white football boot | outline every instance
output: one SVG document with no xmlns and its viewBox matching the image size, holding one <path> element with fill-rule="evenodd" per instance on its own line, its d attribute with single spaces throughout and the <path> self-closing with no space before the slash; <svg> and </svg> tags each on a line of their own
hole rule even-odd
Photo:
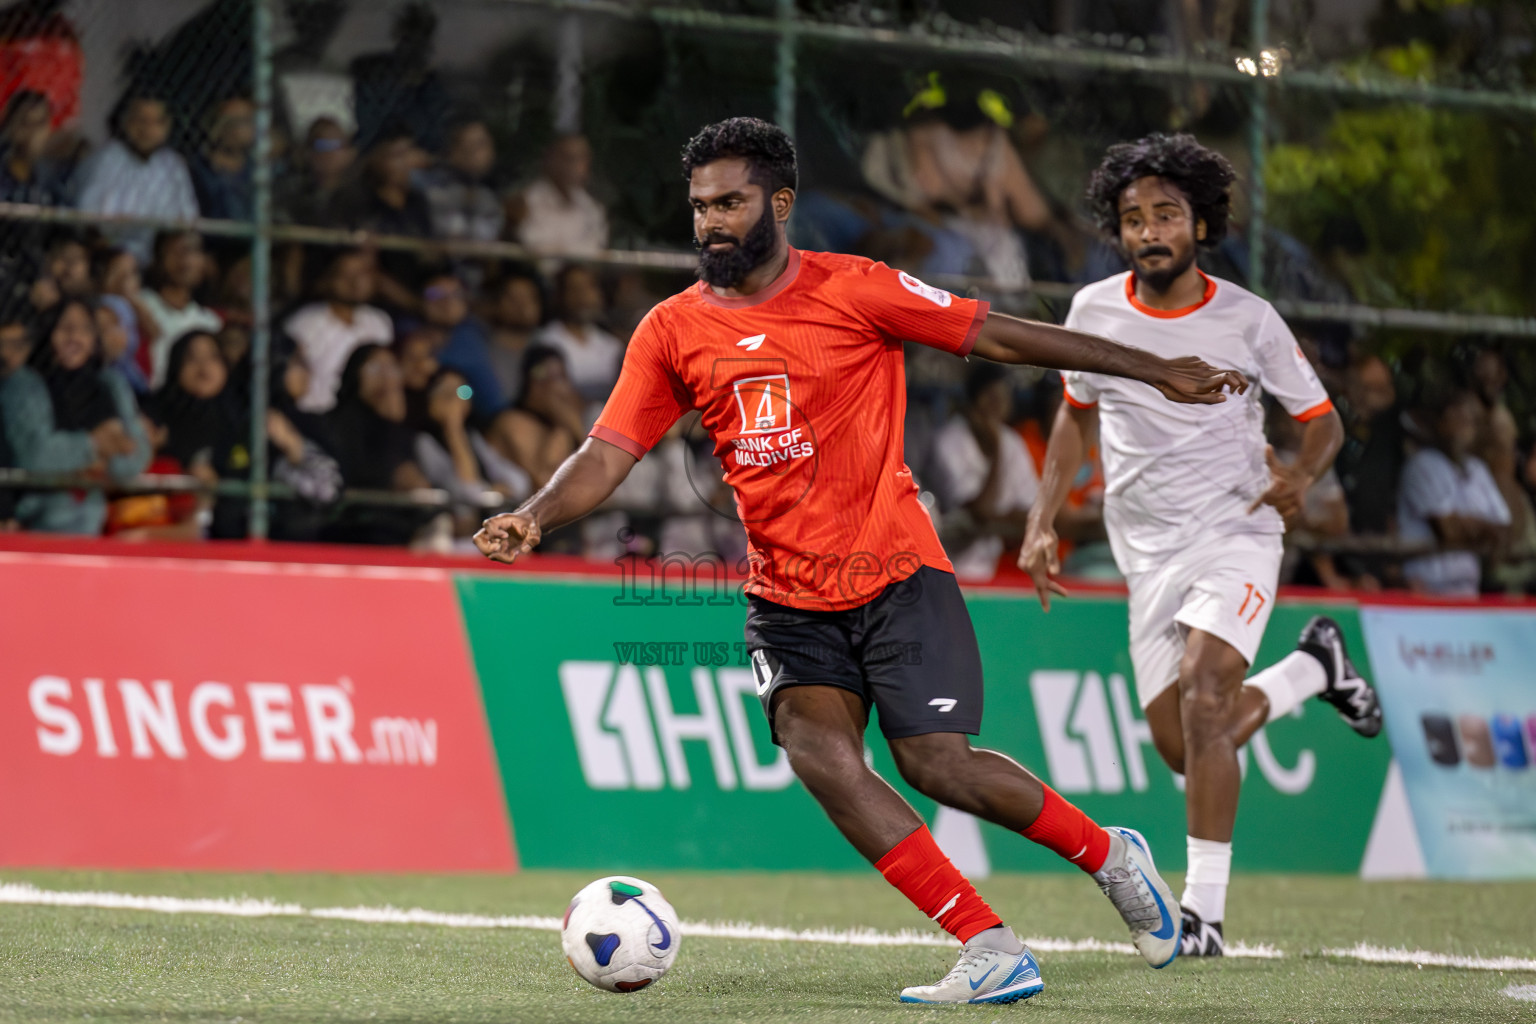
<svg viewBox="0 0 1536 1024">
<path fill-rule="evenodd" d="M 904 988 L 899 996 L 902 1003 L 989 1004 L 1011 1003 L 1031 997 L 1042 990 L 1043 984 L 1036 961 L 1026 945 L 1018 954 L 968 944 L 963 947 L 957 964 L 937 984 Z"/>
<path fill-rule="evenodd" d="M 1107 827 L 1111 842 L 1109 855 L 1101 869 L 1092 876 L 1117 909 L 1130 929 L 1135 946 L 1152 967 L 1161 968 L 1172 962 L 1180 951 L 1181 921 L 1180 907 L 1170 888 L 1157 872 L 1144 836 L 1131 828 Z"/>
</svg>

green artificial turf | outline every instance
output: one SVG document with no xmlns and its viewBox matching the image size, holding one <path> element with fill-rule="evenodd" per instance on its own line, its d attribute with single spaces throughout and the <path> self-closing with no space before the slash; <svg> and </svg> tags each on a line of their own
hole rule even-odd
<svg viewBox="0 0 1536 1024">
<path fill-rule="evenodd" d="M 1324 956 L 1322 950 L 1361 942 L 1469 955 L 1536 957 L 1536 884 L 1368 883 L 1333 877 L 1247 875 L 1237 877 L 1227 923 L 1229 937 L 1280 947 L 1284 959 L 1185 962 L 1154 973 L 1137 958 L 1115 953 L 1040 953 L 1045 992 L 1010 1007 L 909 1007 L 895 1002 L 901 986 L 935 981 L 954 961 L 949 949 L 686 938 L 673 971 L 658 986 L 627 997 L 593 990 L 570 971 L 553 932 L 363 923 L 292 917 L 249 918 L 0 904 L 0 1020 L 320 1022 L 383 1021 L 930 1021 L 934 1020 L 1141 1021 L 1536 1021 L 1536 1005 L 1502 995 L 1507 986 L 1536 984 L 1536 973 L 1370 965 Z M 192 897 L 261 897 L 313 906 L 390 906 L 456 912 L 558 916 L 588 875 L 534 871 L 511 877 L 322 876 L 4 871 L 0 880 L 56 888 Z M 891 930 L 924 926 L 924 920 L 875 875 L 720 874 L 652 875 L 685 920 Z M 1086 877 L 996 876 L 979 886 L 991 903 L 1023 935 L 1126 940 L 1117 917 Z"/>
</svg>

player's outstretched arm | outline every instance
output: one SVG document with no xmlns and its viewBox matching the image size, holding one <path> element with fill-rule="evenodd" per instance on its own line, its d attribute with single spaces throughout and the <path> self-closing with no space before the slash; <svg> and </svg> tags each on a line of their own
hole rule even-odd
<svg viewBox="0 0 1536 1024">
<path fill-rule="evenodd" d="M 1030 574 L 1044 611 L 1049 611 L 1051 594 L 1068 596 L 1066 588 L 1052 577 L 1060 572 L 1059 542 L 1054 523 L 1089 446 L 1089 439 L 1097 427 L 1097 408 L 1080 409 L 1063 402 L 1059 407 L 1052 428 L 1036 501 L 1029 512 L 1024 540 L 1018 558 L 1018 567 Z"/>
<path fill-rule="evenodd" d="M 474 537 L 474 542 L 482 554 L 494 561 L 510 565 L 519 556 L 532 550 L 540 541 L 543 529 L 552 529 L 583 517 L 604 501 L 626 477 L 637 461 L 633 455 L 606 441 L 589 436 L 580 448 L 563 462 L 546 485 L 515 511 L 489 517 Z"/>
<path fill-rule="evenodd" d="M 1247 378 L 1239 371 L 1218 369 L 1193 356 L 1169 360 L 1103 338 L 1060 327 L 993 312 L 988 314 L 974 345 L 973 354 L 1002 363 L 1027 364 L 1049 369 L 1085 371 L 1140 380 L 1154 387 L 1174 402 L 1212 404 L 1226 401 L 1226 390 L 1242 394 L 1248 386 Z"/>
</svg>

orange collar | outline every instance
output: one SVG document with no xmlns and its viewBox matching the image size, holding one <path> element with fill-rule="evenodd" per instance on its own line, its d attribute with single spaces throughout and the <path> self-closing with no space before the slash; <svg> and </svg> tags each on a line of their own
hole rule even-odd
<svg viewBox="0 0 1536 1024">
<path fill-rule="evenodd" d="M 1161 319 L 1171 319 L 1191 314 L 1210 302 L 1215 296 L 1217 289 L 1216 281 L 1197 269 L 1197 272 L 1205 282 L 1205 289 L 1200 301 L 1188 306 L 1172 310 L 1167 310 L 1151 307 L 1138 300 L 1135 289 L 1135 272 L 1129 273 L 1126 278 L 1125 289 L 1127 300 L 1134 309 L 1146 315 Z"/>
</svg>

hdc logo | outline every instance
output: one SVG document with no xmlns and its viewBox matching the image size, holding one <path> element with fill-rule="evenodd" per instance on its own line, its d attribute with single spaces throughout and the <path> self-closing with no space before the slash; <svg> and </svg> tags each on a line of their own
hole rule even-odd
<svg viewBox="0 0 1536 1024">
<path fill-rule="evenodd" d="M 1122 793 L 1128 783 L 1135 793 L 1149 789 L 1149 779 L 1142 747 L 1153 744 L 1149 725 L 1135 714 L 1127 680 L 1120 673 L 1110 673 L 1107 682 L 1095 671 L 1039 670 L 1031 673 L 1030 684 L 1052 786 L 1063 793 Z M 1307 791 L 1315 775 L 1317 758 L 1311 750 L 1301 750 L 1293 767 L 1282 767 L 1270 748 L 1263 728 L 1239 752 L 1240 764 L 1246 777 L 1249 747 L 1264 779 L 1280 793 L 1294 795 Z M 1175 776 L 1176 783 L 1182 789 L 1182 777 Z"/>
<path fill-rule="evenodd" d="M 785 789 L 794 779 L 785 751 L 776 748 L 772 762 L 760 763 L 748 723 L 746 703 L 756 703 L 756 684 L 751 668 L 692 668 L 690 675 L 697 714 L 676 713 L 665 671 L 659 666 L 641 666 L 604 661 L 565 661 L 559 667 L 560 681 L 584 777 L 591 789 L 688 790 L 693 782 L 684 751 L 685 740 L 705 743 L 718 789 L 769 791 Z"/>
</svg>

